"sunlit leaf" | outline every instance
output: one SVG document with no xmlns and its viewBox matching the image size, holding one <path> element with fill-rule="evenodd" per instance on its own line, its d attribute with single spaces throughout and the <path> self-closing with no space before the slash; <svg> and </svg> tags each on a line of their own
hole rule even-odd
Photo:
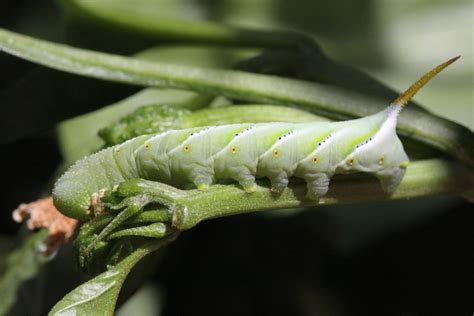
<svg viewBox="0 0 474 316">
<path fill-rule="evenodd" d="M 69 293 L 52 308 L 49 315 L 113 315 L 118 295 L 126 277 L 134 266 L 144 257 L 152 252 L 157 250 L 173 239 L 168 238 L 157 241 L 151 242 L 139 247 L 132 253 L 118 264 L 114 266 L 109 267 L 107 271 L 82 284 Z"/>
</svg>

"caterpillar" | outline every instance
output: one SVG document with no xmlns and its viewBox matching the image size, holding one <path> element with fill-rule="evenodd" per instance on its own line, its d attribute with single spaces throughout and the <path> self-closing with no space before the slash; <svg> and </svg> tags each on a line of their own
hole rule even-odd
<svg viewBox="0 0 474 316">
<path fill-rule="evenodd" d="M 397 117 L 409 100 L 434 76 L 456 60 L 459 56 L 440 64 L 424 75 L 386 108 L 378 113 L 363 118 L 338 122 L 287 123 L 279 122 L 254 124 L 250 123 L 200 127 L 169 131 L 153 135 L 142 135 L 118 145 L 105 149 L 76 162 L 56 183 L 53 190 L 54 204 L 64 215 L 81 220 L 86 220 L 95 214 L 91 211 L 94 198 L 99 192 L 110 189 L 128 179 L 139 178 L 161 182 L 178 187 L 194 186 L 199 190 L 205 190 L 216 181 L 230 179 L 237 181 L 247 193 L 256 191 L 256 178 L 265 177 L 271 181 L 271 191 L 278 193 L 286 188 L 292 176 L 306 180 L 308 198 L 319 199 L 328 191 L 330 179 L 333 175 L 360 172 L 373 174 L 380 180 L 383 190 L 388 194 L 393 193 L 403 178 L 409 159 L 396 132 Z"/>
</svg>

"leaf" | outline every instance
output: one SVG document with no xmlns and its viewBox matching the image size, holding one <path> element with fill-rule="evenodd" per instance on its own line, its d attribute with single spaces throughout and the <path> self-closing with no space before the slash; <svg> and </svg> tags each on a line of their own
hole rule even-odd
<svg viewBox="0 0 474 316">
<path fill-rule="evenodd" d="M 132 253 L 115 266 L 109 267 L 107 271 L 79 286 L 69 293 L 50 310 L 49 315 L 113 315 L 117 299 L 121 288 L 127 276 L 133 267 L 144 257 L 152 252 L 157 250 L 174 239 L 174 237 L 149 242 L 138 248 Z"/>
<path fill-rule="evenodd" d="M 375 99 L 334 87 L 305 81 L 234 71 L 201 68 L 163 63 L 142 61 L 137 59 L 79 49 L 35 39 L 4 30 L 0 30 L 0 49 L 22 58 L 54 68 L 82 75 L 139 85 L 187 89 L 207 93 L 212 93 L 250 102 L 267 103 L 295 106 L 336 119 L 342 119 L 370 115 L 386 107 L 389 101 Z M 413 107 L 407 107 L 400 117 L 398 126 L 400 133 L 440 149 L 474 166 L 474 140 L 473 133 L 465 127 Z"/>
<path fill-rule="evenodd" d="M 205 20 L 206 16 L 198 4 L 191 1 L 157 1 L 153 0 L 137 1 L 120 0 L 108 1 L 74 0 L 62 0 L 58 2 L 65 12 L 84 23 L 94 23 L 99 26 L 115 27 L 117 29 L 121 29 L 136 36 L 141 36 L 156 39 L 184 40 L 190 42 L 199 42 L 241 45 L 256 47 L 292 47 L 300 39 L 298 35 L 288 36 L 290 32 L 267 32 L 248 30 Z"/>
<path fill-rule="evenodd" d="M 47 234 L 47 230 L 42 230 L 36 233 L 29 234 L 25 239 L 20 247 L 9 254 L 6 258 L 3 269 L 1 269 L 2 274 L 0 276 L 0 315 L 5 315 L 16 301 L 17 291 L 23 282 L 33 277 L 38 273 L 39 269 L 48 259 L 38 252 L 38 247 L 43 241 Z"/>
</svg>

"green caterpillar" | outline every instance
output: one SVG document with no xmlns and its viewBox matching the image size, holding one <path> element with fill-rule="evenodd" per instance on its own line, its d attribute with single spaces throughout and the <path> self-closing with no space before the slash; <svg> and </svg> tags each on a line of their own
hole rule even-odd
<svg viewBox="0 0 474 316">
<path fill-rule="evenodd" d="M 381 182 L 382 188 L 390 195 L 403 179 L 409 160 L 396 133 L 397 118 L 404 105 L 434 76 L 458 58 L 458 56 L 438 66 L 423 76 L 385 110 L 367 117 L 343 122 L 285 123 L 236 124 L 175 130 L 154 135 L 143 135 L 96 153 L 74 164 L 56 183 L 53 192 L 54 204 L 64 215 L 85 221 L 93 215 L 95 197 L 103 190 L 108 190 L 128 179 L 139 178 L 161 182 L 179 187 L 194 186 L 201 190 L 205 190 L 218 180 L 232 179 L 238 182 L 246 192 L 252 193 L 256 188 L 256 177 L 267 177 L 271 182 L 271 190 L 277 193 L 285 189 L 291 177 L 298 177 L 307 181 L 307 196 L 312 199 L 318 199 L 326 194 L 331 177 L 335 174 L 361 172 L 374 174 Z"/>
</svg>

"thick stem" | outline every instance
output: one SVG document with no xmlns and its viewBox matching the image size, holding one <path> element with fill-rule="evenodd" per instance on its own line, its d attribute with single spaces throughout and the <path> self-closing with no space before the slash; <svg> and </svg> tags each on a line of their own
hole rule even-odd
<svg viewBox="0 0 474 316">
<path fill-rule="evenodd" d="M 402 182 L 393 195 L 387 196 L 381 189 L 379 182 L 373 176 L 362 174 L 345 176 L 333 178 L 328 194 L 319 201 L 305 199 L 306 187 L 305 183 L 293 184 L 278 197 L 273 196 L 267 185 L 258 187 L 257 192 L 250 194 L 246 193 L 236 185 L 216 185 L 206 192 L 200 192 L 195 190 L 187 191 L 184 197 L 177 200 L 177 204 L 183 206 L 175 210 L 173 218 L 173 225 L 178 229 L 189 229 L 204 220 L 231 215 L 275 209 L 307 207 L 322 204 L 351 203 L 377 201 L 391 199 L 405 199 L 433 195 L 450 194 L 465 195 L 474 184 L 472 176 L 467 169 L 454 163 L 439 159 L 433 159 L 411 163 Z"/>
</svg>

